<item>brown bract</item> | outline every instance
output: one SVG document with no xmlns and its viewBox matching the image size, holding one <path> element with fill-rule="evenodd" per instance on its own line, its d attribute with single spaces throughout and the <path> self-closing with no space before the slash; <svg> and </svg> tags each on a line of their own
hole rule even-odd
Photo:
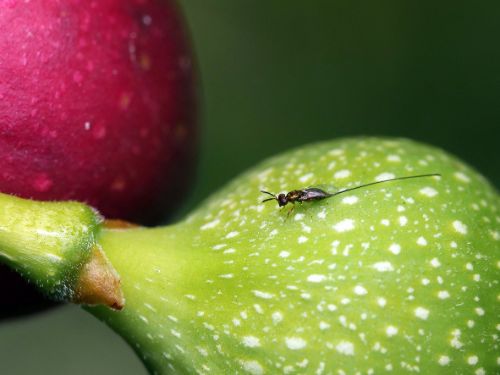
<svg viewBox="0 0 500 375">
<path fill-rule="evenodd" d="M 120 310 L 124 307 L 125 301 L 121 288 L 119 276 L 101 249 L 97 245 L 92 249 L 92 253 L 88 261 L 83 267 L 75 289 L 74 303 L 89 305 L 104 305 L 116 310 Z"/>
<path fill-rule="evenodd" d="M 104 222 L 104 227 L 107 229 L 128 229 L 136 227 L 140 227 L 137 224 L 122 220 L 116 219 L 106 219 Z"/>
</svg>

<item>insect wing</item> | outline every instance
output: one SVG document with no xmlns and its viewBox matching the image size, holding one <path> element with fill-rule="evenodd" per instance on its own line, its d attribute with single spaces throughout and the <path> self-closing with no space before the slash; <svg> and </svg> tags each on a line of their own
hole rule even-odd
<svg viewBox="0 0 500 375">
<path fill-rule="evenodd" d="M 332 184 L 316 184 L 312 186 L 308 186 L 307 189 L 318 189 L 323 191 L 324 192 L 332 194 L 340 190 L 338 187 Z"/>
<path fill-rule="evenodd" d="M 301 199 L 305 201 L 314 200 L 318 200 L 326 198 L 330 196 L 331 194 L 319 188 L 314 187 L 303 189 L 304 195 Z"/>
</svg>

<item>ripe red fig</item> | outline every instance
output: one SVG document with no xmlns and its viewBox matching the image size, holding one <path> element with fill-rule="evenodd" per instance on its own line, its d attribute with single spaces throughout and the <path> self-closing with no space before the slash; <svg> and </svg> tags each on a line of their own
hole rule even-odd
<svg viewBox="0 0 500 375">
<path fill-rule="evenodd" d="M 157 222 L 178 203 L 186 190 L 193 168 L 193 158 L 196 142 L 196 93 L 191 50 L 187 40 L 185 26 L 176 4 L 171 0 L 108 0 L 90 1 L 68 0 L 26 1 L 7 0 L 0 3 L 0 191 L 39 200 L 80 200 L 98 208 L 106 217 L 126 219 L 145 224 Z"/>
</svg>

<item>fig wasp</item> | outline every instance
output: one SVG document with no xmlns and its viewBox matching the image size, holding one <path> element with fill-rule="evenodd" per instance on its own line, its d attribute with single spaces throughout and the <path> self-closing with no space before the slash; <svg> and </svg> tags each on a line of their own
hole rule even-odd
<svg viewBox="0 0 500 375">
<path fill-rule="evenodd" d="M 290 191 L 287 193 L 273 194 L 267 191 L 261 190 L 261 192 L 271 196 L 271 198 L 264 199 L 262 203 L 273 200 L 278 202 L 279 207 L 283 207 L 289 203 L 294 204 L 297 202 L 305 202 L 321 200 L 332 197 L 355 190 L 383 183 L 402 180 L 429 177 L 440 177 L 440 173 L 434 173 L 432 174 L 427 174 L 407 176 L 388 179 L 369 183 L 331 193 L 325 191 L 319 188 L 314 187 L 310 187 L 303 189 Z"/>
</svg>

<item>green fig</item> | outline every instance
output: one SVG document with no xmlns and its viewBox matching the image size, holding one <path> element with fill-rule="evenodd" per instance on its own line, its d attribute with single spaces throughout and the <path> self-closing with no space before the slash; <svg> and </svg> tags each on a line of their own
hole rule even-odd
<svg viewBox="0 0 500 375">
<path fill-rule="evenodd" d="M 500 234 L 500 199 L 494 188 L 474 170 L 443 151 L 407 140 L 393 139 L 359 138 L 338 140 L 303 147 L 268 160 L 228 184 L 183 221 L 171 226 L 155 228 L 105 226 L 94 212 L 77 203 L 41 203 L 3 196 L 0 205 L 36 207 L 32 211 L 14 212 L 12 221 L 2 208 L 0 215 L 0 250 L 4 260 L 50 294 L 85 304 L 86 309 L 107 323 L 133 347 L 152 374 L 351 374 L 404 373 L 491 374 L 500 372 Z M 283 207 L 260 190 L 279 193 L 312 187 L 331 193 L 379 181 L 425 174 L 440 175 L 385 182 L 317 200 L 292 202 Z"/>
</svg>

